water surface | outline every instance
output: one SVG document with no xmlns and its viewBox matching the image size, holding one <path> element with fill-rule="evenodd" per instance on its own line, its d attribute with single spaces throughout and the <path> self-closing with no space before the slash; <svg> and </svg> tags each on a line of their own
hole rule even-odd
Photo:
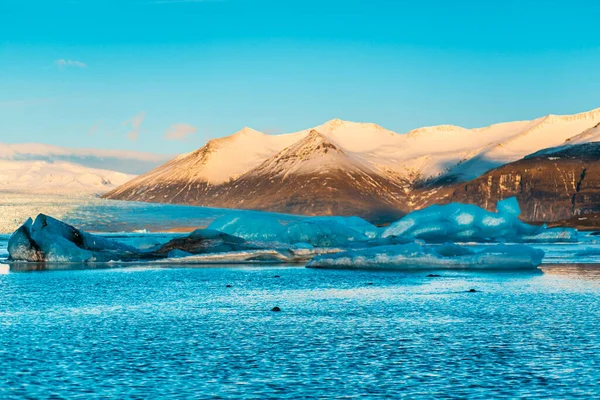
<svg viewBox="0 0 600 400">
<path fill-rule="evenodd" d="M 510 273 L 435 272 L 441 277 L 427 277 L 428 271 L 419 273 L 315 270 L 298 267 L 271 266 L 237 267 L 221 268 L 140 268 L 11 273 L 0 275 L 0 362 L 3 368 L 0 390 L 1 398 L 88 398 L 225 397 L 229 398 L 370 397 L 379 396 L 488 398 L 493 397 L 574 397 L 591 398 L 600 396 L 600 283 L 596 267 L 545 267 L 546 272 Z M 269 311 L 276 305 L 283 310 L 278 313 Z"/>
</svg>

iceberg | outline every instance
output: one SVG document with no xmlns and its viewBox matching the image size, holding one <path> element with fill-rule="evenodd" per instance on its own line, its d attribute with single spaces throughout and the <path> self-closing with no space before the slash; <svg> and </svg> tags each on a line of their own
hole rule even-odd
<svg viewBox="0 0 600 400">
<path fill-rule="evenodd" d="M 544 230 L 541 232 L 534 235 L 528 235 L 521 238 L 523 242 L 532 243 L 555 243 L 562 242 L 566 243 L 573 242 L 578 242 L 578 233 L 577 229 L 573 228 L 550 228 Z"/>
<path fill-rule="evenodd" d="M 82 231 L 44 214 L 39 214 L 33 222 L 30 218 L 10 236 L 8 245 L 9 257 L 11 261 L 58 262 L 88 262 L 97 261 L 102 262 L 120 260 L 136 259 L 140 258 L 140 252 L 134 248 L 121 243 Z"/>
<path fill-rule="evenodd" d="M 232 216 L 215 221 L 214 227 L 221 229 L 198 229 L 186 236 L 169 236 L 156 243 L 159 237 L 153 237 L 152 241 L 133 241 L 134 246 L 109 238 L 88 233 L 41 213 L 34 221 L 29 219 L 9 237 L 8 247 L 9 261 L 94 263 L 151 261 L 164 264 L 210 264 L 270 262 L 285 263 L 307 263 L 309 268 L 452 268 L 491 269 L 534 268 L 541 263 L 544 253 L 526 245 L 496 245 L 477 250 L 451 243 L 433 245 L 426 242 L 492 240 L 516 240 L 538 242 L 577 240 L 577 231 L 570 229 L 548 229 L 544 226 L 532 226 L 518 220 L 518 203 L 510 199 L 498 204 L 498 213 L 492 213 L 472 205 L 455 204 L 431 207 L 408 215 L 388 228 L 378 228 L 359 218 L 337 217 L 292 218 L 284 223 L 270 216 Z"/>
<path fill-rule="evenodd" d="M 359 217 L 298 217 L 284 225 L 276 217 L 268 215 L 240 215 L 236 213 L 223 216 L 209 225 L 208 229 L 219 231 L 228 234 L 237 236 L 247 240 L 260 242 L 292 244 L 305 243 L 318 247 L 345 246 L 353 242 L 363 242 L 378 236 L 378 228 Z"/>
<path fill-rule="evenodd" d="M 370 239 L 373 239 L 379 236 L 380 232 L 380 228 L 359 217 L 355 216 L 316 216 L 310 218 L 310 221 L 316 222 L 318 223 L 322 221 L 329 221 L 344 226 L 360 233 Z"/>
<path fill-rule="evenodd" d="M 473 270 L 488 269 L 536 269 L 541 263 L 544 255 L 543 251 L 522 245 L 501 245 L 489 246 L 477 252 L 458 245 L 449 243 L 442 246 L 434 246 L 412 243 L 387 246 L 381 246 L 358 250 L 352 250 L 340 253 L 317 256 L 307 264 L 308 268 L 347 269 L 469 269 Z"/>
<path fill-rule="evenodd" d="M 159 244 L 151 248 L 142 250 L 117 241 L 88 233 L 48 216 L 41 214 L 36 217 L 35 221 L 29 219 L 11 235 L 8 245 L 9 261 L 50 262 L 70 262 L 83 263 L 121 261 L 126 262 L 131 261 L 154 260 L 206 254 L 228 253 L 232 252 L 264 250 L 262 247 L 252 244 L 241 238 L 220 232 L 206 229 L 196 230 L 186 237 L 175 238 L 164 244 Z"/>
<path fill-rule="evenodd" d="M 230 213 L 218 218 L 209 225 L 208 229 L 221 232 L 248 240 L 264 242 L 281 242 L 285 236 L 285 228 L 275 217 L 268 215 L 241 215 L 238 213 Z"/>
<path fill-rule="evenodd" d="M 446 205 L 433 205 L 424 209 L 412 212 L 383 230 L 381 238 L 400 237 L 422 240 L 429 243 L 442 243 L 447 241 L 458 242 L 567 242 L 577 241 L 577 231 L 573 229 L 565 229 L 561 228 L 549 229 L 544 225 L 538 226 L 525 223 L 519 220 L 520 210 L 518 200 L 514 197 L 497 202 L 497 212 L 491 212 L 472 204 L 453 203 Z"/>
<path fill-rule="evenodd" d="M 342 224 L 334 220 L 321 219 L 308 219 L 308 220 L 290 223 L 286 227 L 285 233 L 282 240 L 287 243 L 307 243 L 317 247 L 343 247 L 358 242 L 365 242 L 369 240 L 367 236 L 346 224 Z"/>
</svg>

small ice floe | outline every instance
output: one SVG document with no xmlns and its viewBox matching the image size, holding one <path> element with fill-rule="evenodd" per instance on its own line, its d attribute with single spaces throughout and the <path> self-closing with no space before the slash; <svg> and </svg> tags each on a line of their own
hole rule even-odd
<svg viewBox="0 0 600 400">
<path fill-rule="evenodd" d="M 266 250 L 252 250 L 232 252 L 228 252 L 204 254 L 194 255 L 181 252 L 174 252 L 167 258 L 154 261 L 154 263 L 165 264 L 228 264 L 251 263 L 294 263 L 296 260 L 291 253 L 285 254 L 281 251 L 264 249 Z"/>
<path fill-rule="evenodd" d="M 524 245 L 497 245 L 487 247 L 479 251 L 475 251 L 453 244 L 445 244 L 441 246 L 432 246 L 412 243 L 389 246 L 374 247 L 361 250 L 355 250 L 334 254 L 317 256 L 306 265 L 310 268 L 356 269 L 504 269 L 534 269 L 541 264 L 544 255 L 543 251 Z"/>
</svg>

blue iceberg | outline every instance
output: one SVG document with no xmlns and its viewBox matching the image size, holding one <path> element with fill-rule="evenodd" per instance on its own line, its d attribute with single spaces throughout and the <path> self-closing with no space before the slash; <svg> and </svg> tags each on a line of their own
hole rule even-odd
<svg viewBox="0 0 600 400">
<path fill-rule="evenodd" d="M 140 258 L 140 254 L 136 249 L 121 243 L 82 231 L 46 215 L 41 214 L 36 217 L 35 221 L 29 219 L 11 235 L 8 245 L 9 259 L 13 261 L 56 262 L 103 262 L 117 260 L 135 259 Z"/>
<path fill-rule="evenodd" d="M 453 203 L 446 205 L 433 205 L 424 209 L 412 212 L 383 230 L 381 237 L 401 237 L 422 240 L 429 243 L 442 243 L 447 241 L 458 242 L 568 242 L 577 241 L 577 230 L 570 228 L 559 228 L 549 229 L 544 225 L 530 225 L 519 220 L 520 210 L 518 200 L 514 197 L 497 202 L 497 212 L 491 212 L 475 205 L 458 203 Z"/>
<path fill-rule="evenodd" d="M 211 223 L 207 228 L 240 237 L 249 241 L 290 244 L 303 243 L 318 247 L 330 247 L 337 246 L 344 247 L 357 242 L 364 242 L 379 235 L 378 228 L 359 217 L 318 217 L 294 218 L 286 223 L 280 222 L 276 217 L 269 215 L 240 215 L 236 213 L 224 216 Z"/>
</svg>

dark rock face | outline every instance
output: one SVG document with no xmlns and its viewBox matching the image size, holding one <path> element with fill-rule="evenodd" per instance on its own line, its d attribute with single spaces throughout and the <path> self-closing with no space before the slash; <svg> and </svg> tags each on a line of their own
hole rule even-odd
<svg viewBox="0 0 600 400">
<path fill-rule="evenodd" d="M 192 254 L 218 253 L 225 252 L 248 250 L 258 249 L 258 247 L 247 244 L 245 240 L 241 238 L 217 231 L 206 229 L 200 229 L 193 232 L 188 237 L 177 238 L 170 241 L 158 249 L 154 254 L 161 255 L 168 254 L 170 251 L 177 250 Z"/>
<path fill-rule="evenodd" d="M 570 219 L 575 216 L 600 212 L 600 142 L 576 145 L 571 147 L 552 149 L 532 155 L 518 161 L 490 171 L 478 178 L 468 182 L 455 184 L 445 187 L 425 188 L 416 193 L 418 208 L 433 204 L 442 204 L 452 202 L 472 203 L 492 211 L 496 201 L 516 195 L 522 210 L 522 219 L 529 221 L 543 221 L 547 222 Z"/>
<path fill-rule="evenodd" d="M 376 222 L 384 222 L 398 219 L 409 210 L 397 199 L 404 196 L 398 186 L 376 176 L 364 174 L 357 171 L 346 173 L 342 171 L 330 171 L 326 173 L 312 176 L 304 175 L 289 176 L 285 178 L 268 179 L 254 176 L 243 177 L 232 185 L 224 185 L 221 189 L 226 198 L 215 204 L 231 208 L 242 208 L 307 215 L 355 215 Z"/>
</svg>

